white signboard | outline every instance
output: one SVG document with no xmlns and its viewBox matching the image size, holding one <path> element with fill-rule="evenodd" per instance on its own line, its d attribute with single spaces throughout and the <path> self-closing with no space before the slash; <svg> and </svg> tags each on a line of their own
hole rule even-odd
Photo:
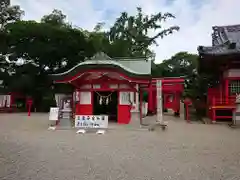
<svg viewBox="0 0 240 180">
<path fill-rule="evenodd" d="M 50 109 L 49 120 L 56 121 L 59 119 L 59 108 L 57 107 L 51 107 Z"/>
<path fill-rule="evenodd" d="M 80 128 L 99 128 L 103 129 L 108 128 L 108 116 L 104 115 L 76 115 L 75 118 L 75 127 Z"/>
</svg>

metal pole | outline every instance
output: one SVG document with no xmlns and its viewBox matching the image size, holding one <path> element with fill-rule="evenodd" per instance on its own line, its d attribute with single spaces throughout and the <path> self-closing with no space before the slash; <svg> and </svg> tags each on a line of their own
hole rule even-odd
<svg viewBox="0 0 240 180">
<path fill-rule="evenodd" d="M 156 88 L 157 94 L 157 122 L 160 122 L 160 124 L 164 124 L 163 119 L 163 115 L 162 100 L 162 80 L 157 80 Z"/>
</svg>

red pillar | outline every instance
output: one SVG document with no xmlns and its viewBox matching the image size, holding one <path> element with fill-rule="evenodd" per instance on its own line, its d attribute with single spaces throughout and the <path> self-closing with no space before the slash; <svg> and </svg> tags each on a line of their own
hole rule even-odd
<svg viewBox="0 0 240 180">
<path fill-rule="evenodd" d="M 153 89 L 152 84 L 151 82 L 148 90 L 148 112 L 153 113 Z"/>
<path fill-rule="evenodd" d="M 176 92 L 175 95 L 176 111 L 177 115 L 180 116 L 180 97 L 179 93 Z"/>
<path fill-rule="evenodd" d="M 142 101 L 143 97 L 142 99 L 143 95 L 143 93 L 140 88 L 139 95 L 139 101 L 140 111 L 139 109 L 140 117 L 140 123 L 142 126 Z"/>
<path fill-rule="evenodd" d="M 27 101 L 28 115 L 29 116 L 31 116 L 31 110 L 32 104 L 33 102 L 31 98 L 30 97 Z"/>
<path fill-rule="evenodd" d="M 220 90 L 219 88 L 220 94 L 220 98 L 219 96 L 221 105 L 223 101 L 223 100 L 222 96 L 223 98 L 223 87 L 224 89 L 223 85 L 222 81 L 223 82 L 221 78 L 220 81 L 220 88 L 219 86 Z"/>
<path fill-rule="evenodd" d="M 228 105 L 229 91 L 229 86 L 228 88 L 229 84 L 229 80 L 227 78 L 225 81 L 225 100 Z"/>
<path fill-rule="evenodd" d="M 215 98 L 213 95 L 212 102 L 212 123 L 215 123 L 216 121 L 216 110 L 217 109 L 213 108 L 214 107 L 216 103 L 215 102 Z"/>
<path fill-rule="evenodd" d="M 172 104 L 173 103 L 174 116 L 180 116 L 180 97 L 178 93 L 176 92 L 175 91 L 173 95 L 174 97 Z"/>
</svg>

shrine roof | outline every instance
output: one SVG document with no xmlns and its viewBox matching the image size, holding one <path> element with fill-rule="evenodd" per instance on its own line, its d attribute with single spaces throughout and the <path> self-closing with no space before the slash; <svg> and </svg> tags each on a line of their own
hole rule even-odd
<svg viewBox="0 0 240 180">
<path fill-rule="evenodd" d="M 235 54 L 239 54 L 240 52 L 240 25 L 232 25 L 228 26 L 215 26 L 213 27 L 212 40 L 212 46 L 199 46 L 198 49 L 199 54 L 202 55 L 206 54 L 207 55 L 222 55 Z"/>
<path fill-rule="evenodd" d="M 55 74 L 50 75 L 53 80 L 56 81 L 60 81 L 64 79 L 72 79 L 70 78 L 76 76 L 79 74 L 89 71 L 97 70 L 101 71 L 102 70 L 106 70 L 106 69 L 113 72 L 119 72 L 125 74 L 130 77 L 137 78 L 150 78 L 151 76 L 151 61 L 149 61 L 143 58 L 135 59 L 117 58 L 113 59 L 103 53 L 98 53 L 90 59 L 88 59 L 85 61 L 80 63 L 66 72 Z"/>
</svg>

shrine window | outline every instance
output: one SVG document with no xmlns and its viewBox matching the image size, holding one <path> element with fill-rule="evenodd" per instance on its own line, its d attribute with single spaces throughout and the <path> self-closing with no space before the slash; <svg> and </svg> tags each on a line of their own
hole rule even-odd
<svg viewBox="0 0 240 180">
<path fill-rule="evenodd" d="M 94 84 L 93 87 L 95 89 L 100 89 L 101 88 L 100 84 Z"/>
<path fill-rule="evenodd" d="M 229 90 L 229 94 L 231 95 L 235 95 L 240 93 L 240 80 L 233 80 L 229 82 L 229 88 L 228 86 Z"/>
</svg>

